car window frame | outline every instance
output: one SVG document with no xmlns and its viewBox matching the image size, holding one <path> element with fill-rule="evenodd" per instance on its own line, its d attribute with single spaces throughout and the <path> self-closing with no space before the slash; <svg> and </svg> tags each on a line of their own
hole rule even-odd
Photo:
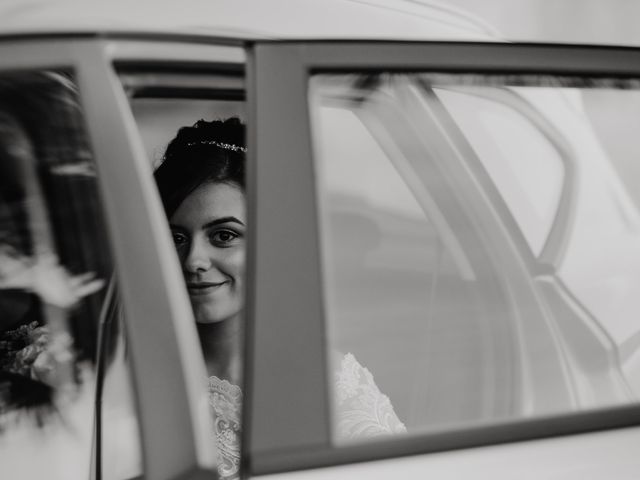
<svg viewBox="0 0 640 480">
<path fill-rule="evenodd" d="M 250 155 L 250 182 L 255 195 L 249 207 L 251 225 L 255 225 L 255 236 L 249 252 L 254 281 L 249 287 L 250 303 L 245 427 L 248 431 L 244 447 L 251 474 L 268 474 L 302 469 L 519 441 L 624 427 L 640 424 L 640 407 L 635 405 L 428 434 L 406 435 L 364 444 L 335 448 L 331 446 L 326 340 L 318 232 L 319 228 L 308 99 L 308 80 L 314 73 L 413 72 L 494 74 L 539 74 L 587 76 L 640 77 L 640 49 L 624 47 L 565 45 L 504 44 L 498 43 L 315 41 L 265 42 L 254 43 L 249 59 Z M 282 401 L 288 386 L 296 390 L 296 402 Z M 295 237 L 295 242 L 282 242 L 274 232 L 284 232 Z M 281 183 L 285 171 L 298 182 Z M 281 112 L 278 123 L 273 121 L 273 112 Z M 284 343 L 283 338 L 297 341 Z"/>
</svg>

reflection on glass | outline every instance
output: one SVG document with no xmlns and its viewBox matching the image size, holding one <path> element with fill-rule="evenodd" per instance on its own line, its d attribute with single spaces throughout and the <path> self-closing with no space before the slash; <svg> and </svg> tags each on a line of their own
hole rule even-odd
<svg viewBox="0 0 640 480">
<path fill-rule="evenodd" d="M 321 217 L 323 270 L 330 351 L 352 352 L 371 372 L 409 431 L 430 431 L 502 422 L 635 403 L 640 389 L 640 330 L 634 314 L 640 308 L 640 235 L 637 156 L 640 147 L 633 129 L 640 117 L 640 83 L 634 80 L 442 74 L 384 74 L 376 75 L 314 75 L 309 86 Z M 339 416 L 334 418 L 334 440 L 341 442 Z"/>
<path fill-rule="evenodd" d="M 111 274 L 111 262 L 100 208 L 92 159 L 84 131 L 72 75 L 65 72 L 4 74 L 0 81 L 0 461 L 5 475 L 16 478 L 86 478 L 90 468 L 94 416 L 95 366 L 99 321 L 105 308 L 106 283 Z"/>
<path fill-rule="evenodd" d="M 555 217 L 563 187 L 564 171 L 564 162 L 562 148 L 553 142 L 552 126 L 530 114 L 531 105 L 512 92 L 489 95 L 485 87 L 452 90 L 433 88 L 435 92 L 464 134 L 512 212 L 523 234 L 536 255 L 541 253 Z"/>
</svg>

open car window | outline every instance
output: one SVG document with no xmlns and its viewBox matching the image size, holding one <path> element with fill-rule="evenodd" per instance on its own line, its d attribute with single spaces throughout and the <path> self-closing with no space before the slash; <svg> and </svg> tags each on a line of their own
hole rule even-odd
<svg viewBox="0 0 640 480">
<path fill-rule="evenodd" d="M 240 453 L 242 428 L 243 324 L 232 320 L 239 327 L 229 335 L 225 314 L 209 320 L 207 308 L 199 305 L 232 303 L 241 312 L 244 305 L 244 242 L 247 226 L 244 197 L 244 173 L 239 173 L 231 183 L 224 183 L 222 204 L 218 195 L 198 197 L 198 202 L 182 208 L 203 189 L 216 182 L 202 174 L 202 178 L 188 177 L 201 167 L 207 171 L 218 158 L 202 156 L 202 152 L 220 147 L 225 154 L 229 152 L 233 161 L 243 163 L 246 150 L 243 137 L 236 142 L 223 138 L 198 136 L 213 122 L 233 121 L 236 129 L 244 131 L 246 113 L 243 71 L 240 67 L 205 72 L 167 66 L 157 71 L 126 66 L 120 69 L 120 79 L 127 95 L 136 126 L 157 183 L 159 196 L 165 208 L 165 219 L 172 235 L 173 252 L 163 261 L 179 263 L 182 271 L 180 286 L 191 301 L 194 316 L 188 320 L 198 326 L 199 342 L 188 347 L 200 353 L 208 378 L 201 378 L 211 422 L 206 431 L 208 443 L 216 452 L 218 474 L 225 479 L 239 479 L 241 462 Z M 167 150 L 173 139 L 190 130 L 190 140 L 180 141 L 179 153 L 168 155 Z M 224 197 L 230 190 L 238 202 L 231 213 L 225 209 Z M 186 258 L 196 255 L 197 273 L 187 273 Z M 170 155 L 172 173 L 157 173 L 167 167 Z M 203 160 L 203 166 L 193 163 L 192 154 Z M 193 253 L 196 236 L 199 250 Z M 235 260 L 225 260 L 232 251 Z M 234 339 L 229 342 L 222 341 L 222 337 Z M 180 197 L 174 202 L 174 194 Z"/>
</svg>

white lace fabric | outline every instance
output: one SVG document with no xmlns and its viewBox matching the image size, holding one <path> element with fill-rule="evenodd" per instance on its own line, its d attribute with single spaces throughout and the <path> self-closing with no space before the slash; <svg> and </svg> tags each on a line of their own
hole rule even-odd
<svg viewBox="0 0 640 480">
<path fill-rule="evenodd" d="M 406 433 L 406 427 L 398 418 L 388 397 L 381 392 L 375 382 L 372 374 L 356 360 L 353 354 L 349 353 L 343 356 L 339 368 L 334 374 L 335 386 L 334 439 L 339 442 L 402 433 Z"/>
<path fill-rule="evenodd" d="M 398 418 L 388 397 L 381 392 L 375 382 L 372 374 L 356 360 L 353 354 L 349 353 L 342 357 L 339 368 L 334 374 L 335 386 L 334 415 L 334 439 L 338 442 L 369 438 L 406 432 L 406 427 Z M 240 387 L 212 375 L 209 379 L 209 403 L 211 407 L 214 423 L 214 434 L 218 448 L 218 472 L 222 480 L 234 480 L 239 478 L 242 396 Z"/>
<path fill-rule="evenodd" d="M 226 380 L 222 380 L 212 375 L 209 379 L 209 402 L 212 411 L 214 435 L 218 449 L 218 472 L 221 479 L 230 480 L 239 478 L 242 399 L 242 392 L 239 386 L 232 384 Z"/>
</svg>

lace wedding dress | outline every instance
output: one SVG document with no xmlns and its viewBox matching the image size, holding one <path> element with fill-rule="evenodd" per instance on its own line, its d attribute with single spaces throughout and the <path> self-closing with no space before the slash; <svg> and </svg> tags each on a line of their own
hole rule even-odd
<svg viewBox="0 0 640 480">
<path fill-rule="evenodd" d="M 239 478 L 242 396 L 242 392 L 239 386 L 232 384 L 226 380 L 222 380 L 212 375 L 209 379 L 209 404 L 212 410 L 213 424 L 213 429 L 217 446 L 218 473 L 221 479 L 229 480 Z"/>
<path fill-rule="evenodd" d="M 398 418 L 388 397 L 379 390 L 370 372 L 358 362 L 352 354 L 348 353 L 342 357 L 339 367 L 334 373 L 334 440 L 340 443 L 365 438 L 406 432 L 406 427 Z M 212 375 L 209 379 L 209 401 L 214 421 L 214 433 L 218 448 L 218 471 L 221 479 L 228 480 L 239 478 L 242 391 L 239 387 Z"/>
</svg>

